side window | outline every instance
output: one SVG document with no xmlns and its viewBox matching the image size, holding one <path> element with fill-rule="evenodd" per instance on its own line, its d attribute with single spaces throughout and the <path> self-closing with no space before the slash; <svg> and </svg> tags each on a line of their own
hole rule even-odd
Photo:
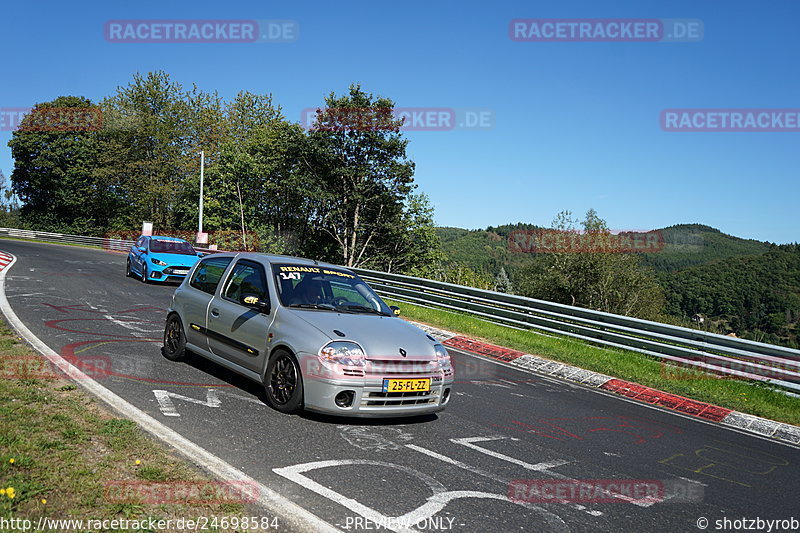
<svg viewBox="0 0 800 533">
<path fill-rule="evenodd" d="M 143 245 L 144 239 L 145 238 L 141 237 L 136 241 L 135 246 L 138 247 L 142 247 Z"/>
<path fill-rule="evenodd" d="M 241 260 L 234 266 L 223 293 L 223 297 L 238 303 L 243 295 L 255 295 L 261 300 L 266 299 L 268 293 L 266 285 L 266 277 L 264 269 L 260 264 L 245 260 Z"/>
<path fill-rule="evenodd" d="M 224 272 L 232 259 L 231 257 L 212 257 L 201 261 L 194 273 L 189 285 L 209 294 L 214 294 Z"/>
</svg>

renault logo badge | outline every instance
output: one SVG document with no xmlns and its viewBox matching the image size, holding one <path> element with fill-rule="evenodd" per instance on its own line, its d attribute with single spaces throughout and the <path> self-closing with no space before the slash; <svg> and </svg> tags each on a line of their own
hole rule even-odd
<svg viewBox="0 0 800 533">
<path fill-rule="evenodd" d="M 408 356 L 407 355 L 407 352 L 402 348 L 400 348 L 399 351 L 400 355 L 404 357 Z"/>
</svg>

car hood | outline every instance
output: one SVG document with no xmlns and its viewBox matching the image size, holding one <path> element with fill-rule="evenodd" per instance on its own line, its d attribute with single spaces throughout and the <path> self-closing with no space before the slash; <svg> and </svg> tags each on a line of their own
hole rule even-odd
<svg viewBox="0 0 800 533">
<path fill-rule="evenodd" d="M 171 266 L 179 266 L 192 267 L 200 259 L 195 255 L 190 255 L 166 253 L 156 253 L 150 252 L 149 256 L 164 262 Z"/>
<path fill-rule="evenodd" d="M 436 358 L 433 346 L 438 342 L 430 340 L 424 331 L 399 318 L 360 313 L 356 314 L 314 310 L 292 309 L 285 309 L 315 327 L 334 340 L 350 340 L 358 343 L 364 350 L 368 359 L 429 360 Z M 406 353 L 405 357 L 400 354 L 401 347 Z M 340 331 L 344 336 L 337 335 L 334 330 Z"/>
</svg>

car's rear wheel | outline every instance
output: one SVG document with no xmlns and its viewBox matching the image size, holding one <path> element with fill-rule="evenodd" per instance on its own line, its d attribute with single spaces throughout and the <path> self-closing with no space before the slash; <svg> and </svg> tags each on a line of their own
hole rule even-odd
<svg viewBox="0 0 800 533">
<path fill-rule="evenodd" d="M 186 338 L 180 318 L 177 314 L 173 313 L 167 319 L 164 335 L 162 351 L 162 355 L 169 360 L 174 361 L 183 361 L 186 357 Z"/>
<path fill-rule="evenodd" d="M 303 382 L 299 366 L 295 358 L 289 353 L 283 350 L 278 350 L 269 361 L 265 378 L 265 383 L 267 403 L 273 408 L 284 413 L 295 413 L 301 410 L 303 406 Z"/>
</svg>

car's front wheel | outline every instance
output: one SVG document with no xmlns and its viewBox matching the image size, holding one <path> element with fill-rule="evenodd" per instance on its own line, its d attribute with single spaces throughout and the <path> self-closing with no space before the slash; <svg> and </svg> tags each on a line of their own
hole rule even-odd
<svg viewBox="0 0 800 533">
<path fill-rule="evenodd" d="M 167 319 L 164 334 L 162 353 L 164 357 L 171 361 L 183 361 L 186 357 L 186 339 L 181 320 L 177 314 L 173 313 Z"/>
<path fill-rule="evenodd" d="M 126 261 L 126 277 L 131 277 L 132 275 L 130 262 L 130 258 L 129 257 Z"/>
<path fill-rule="evenodd" d="M 142 267 L 141 277 L 141 281 L 146 284 L 149 280 L 148 279 L 148 269 L 146 265 Z"/>
<path fill-rule="evenodd" d="M 273 408 L 281 412 L 290 414 L 300 411 L 303 406 L 303 385 L 302 376 L 296 359 L 290 354 L 283 350 L 278 350 L 269 361 L 265 378 L 265 383 L 267 403 Z"/>
</svg>

